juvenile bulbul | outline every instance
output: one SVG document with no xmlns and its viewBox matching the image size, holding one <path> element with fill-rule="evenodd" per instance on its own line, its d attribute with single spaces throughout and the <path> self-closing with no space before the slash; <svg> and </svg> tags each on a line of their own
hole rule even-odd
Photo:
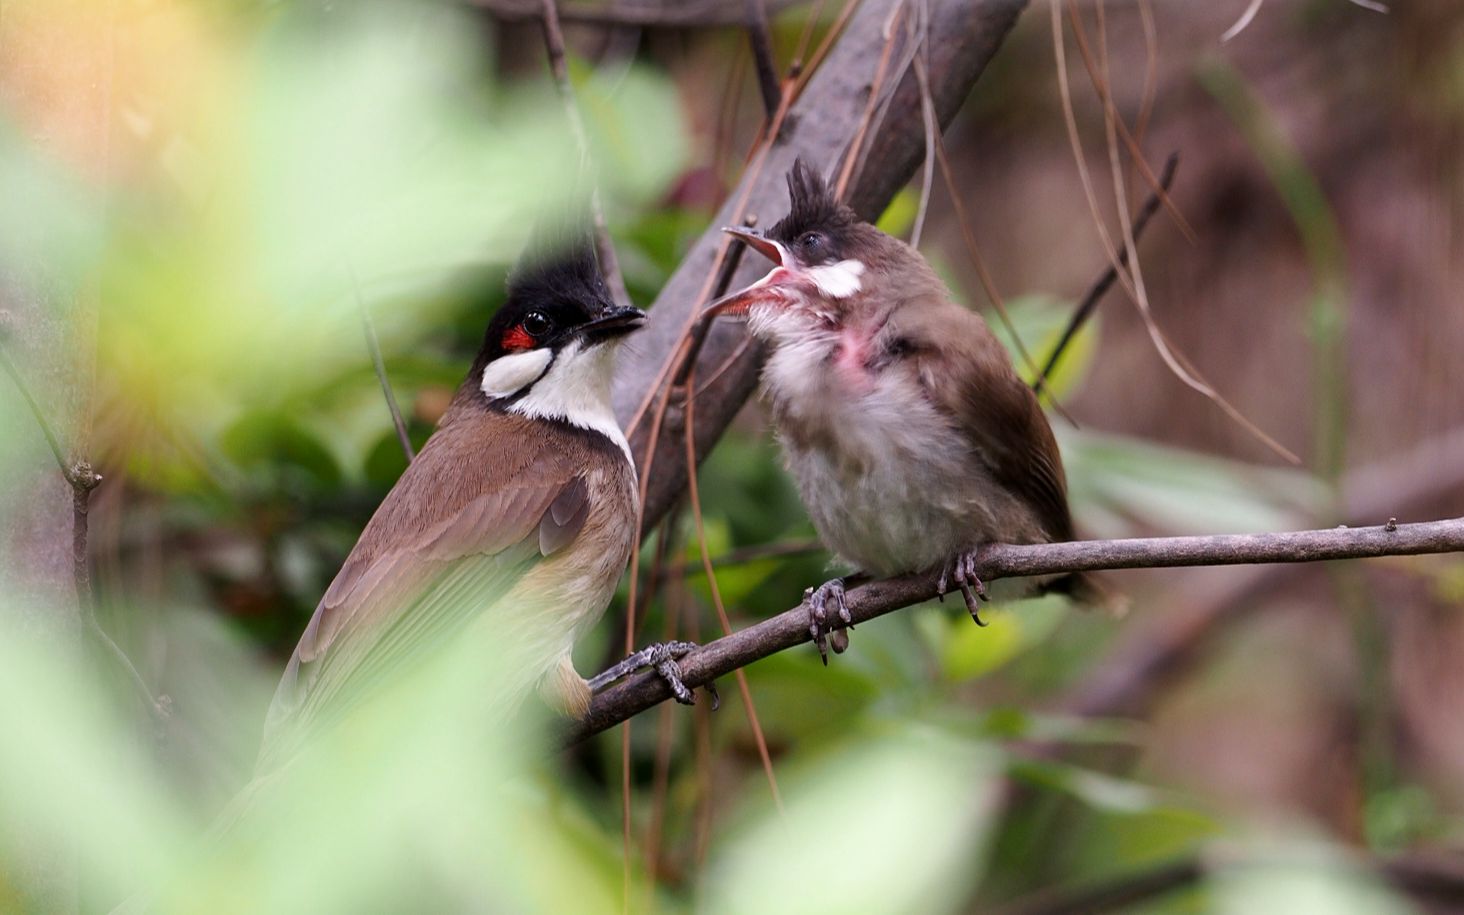
<svg viewBox="0 0 1464 915">
<path fill-rule="evenodd" d="M 763 279 L 713 306 L 717 314 L 746 314 L 751 333 L 770 347 L 761 383 L 784 454 L 810 516 L 825 545 L 860 573 L 879 577 L 942 568 L 941 591 L 954 579 L 975 619 L 986 590 L 975 574 L 975 549 L 988 542 L 1035 543 L 1073 539 L 1058 446 L 1034 394 L 1016 373 L 1008 354 L 979 315 L 957 303 L 918 251 L 864 221 L 834 196 L 822 178 L 798 160 L 788 177 L 791 211 L 766 233 L 727 228 L 776 265 Z M 849 623 L 844 597 L 845 579 L 833 579 L 809 593 L 811 633 L 826 663 L 830 611 Z M 1088 597 L 1090 584 L 1070 577 L 1044 586 Z M 848 644 L 841 630 L 833 641 L 836 652 Z"/>
<path fill-rule="evenodd" d="M 536 682 L 559 710 L 580 717 L 588 707 L 593 688 L 572 666 L 571 651 L 578 638 L 600 618 L 627 563 L 637 528 L 635 468 L 609 402 L 613 355 L 622 337 L 642 324 L 644 312 L 612 303 L 586 240 L 564 252 L 531 252 L 509 281 L 507 300 L 490 323 L 472 367 L 435 431 L 375 512 L 315 611 L 289 663 L 269 711 L 260 768 L 267 768 L 422 657 L 460 638 L 477 637 L 486 649 L 484 663 L 503 666 L 500 695 L 485 697 L 499 714 L 509 713 Z M 666 650 L 655 646 L 638 659 L 664 664 Z"/>
</svg>

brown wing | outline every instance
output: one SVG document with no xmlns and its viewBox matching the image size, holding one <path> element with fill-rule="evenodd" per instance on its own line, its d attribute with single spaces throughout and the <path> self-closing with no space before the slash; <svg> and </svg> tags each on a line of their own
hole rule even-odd
<svg viewBox="0 0 1464 915">
<path fill-rule="evenodd" d="M 587 454 L 579 441 L 541 434 L 527 435 L 518 418 L 486 413 L 480 418 L 445 427 L 432 437 L 377 510 L 314 613 L 285 672 L 267 718 L 264 761 L 285 730 L 293 734 L 339 715 L 397 666 L 450 636 L 507 592 L 537 560 L 561 550 L 574 540 L 589 514 L 590 498 L 584 475 Z"/>
<path fill-rule="evenodd" d="M 970 441 L 973 454 L 984 464 L 994 479 L 1030 508 L 1049 541 L 1072 540 L 1073 533 L 1059 448 L 1035 395 L 1014 371 L 1008 354 L 979 316 L 949 302 L 933 320 L 915 319 L 902 332 L 915 357 L 921 361 L 921 379 L 935 401 L 957 419 L 956 426 Z"/>
</svg>

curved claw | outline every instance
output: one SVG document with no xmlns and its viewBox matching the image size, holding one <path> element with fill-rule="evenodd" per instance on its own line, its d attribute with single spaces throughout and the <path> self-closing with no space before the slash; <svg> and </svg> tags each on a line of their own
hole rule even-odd
<svg viewBox="0 0 1464 915">
<path fill-rule="evenodd" d="M 809 607 L 809 634 L 819 651 L 822 662 L 826 667 L 828 662 L 828 651 L 831 646 L 836 654 L 844 652 L 848 646 L 847 628 L 852 628 L 852 615 L 846 603 L 845 579 L 837 578 L 805 592 L 805 598 Z M 837 628 L 829 625 L 831 607 L 845 627 Z"/>
<path fill-rule="evenodd" d="M 695 702 L 694 692 L 683 682 L 681 669 L 677 661 L 698 647 L 695 643 L 682 641 L 669 641 L 650 645 L 634 653 L 589 681 L 592 692 L 597 693 L 620 679 L 640 669 L 650 667 L 669 685 L 676 702 L 692 706 Z M 705 688 L 712 697 L 714 711 L 719 705 L 719 698 L 713 685 L 709 683 Z"/>
<path fill-rule="evenodd" d="M 950 565 L 951 574 L 962 594 L 966 607 L 976 624 L 983 627 L 988 624 L 980 618 L 980 602 L 989 600 L 986 587 L 977 574 L 977 555 L 975 551 L 957 555 Z M 943 595 L 946 582 L 946 572 L 943 568 L 938 585 Z"/>
</svg>

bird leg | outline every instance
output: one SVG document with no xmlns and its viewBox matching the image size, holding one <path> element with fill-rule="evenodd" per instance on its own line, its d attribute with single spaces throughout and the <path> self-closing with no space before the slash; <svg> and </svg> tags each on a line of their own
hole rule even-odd
<svg viewBox="0 0 1464 915">
<path fill-rule="evenodd" d="M 980 601 L 989 600 L 986 587 L 977 574 L 977 552 L 974 550 L 957 555 L 948 566 L 943 566 L 937 585 L 937 594 L 942 601 L 948 590 L 949 582 L 953 579 L 961 592 L 967 608 L 973 619 L 980 626 L 987 625 L 980 617 Z"/>
<path fill-rule="evenodd" d="M 843 653 L 848 647 L 848 629 L 852 629 L 852 616 L 846 604 L 846 586 L 866 578 L 858 574 L 830 580 L 819 586 L 805 591 L 805 601 L 809 608 L 809 632 L 826 667 L 828 662 L 828 650 L 831 646 L 835 653 Z M 837 628 L 830 625 L 831 610 L 845 626 Z"/>
<path fill-rule="evenodd" d="M 670 641 L 662 643 L 655 643 L 635 652 L 589 681 L 591 692 L 597 694 L 615 682 L 643 668 L 651 668 L 668 684 L 677 702 L 686 705 L 694 705 L 695 699 L 692 690 L 684 684 L 678 660 L 698 647 L 695 643 L 680 641 Z M 709 682 L 703 687 L 711 698 L 713 711 L 719 707 L 719 697 L 714 683 Z"/>
</svg>

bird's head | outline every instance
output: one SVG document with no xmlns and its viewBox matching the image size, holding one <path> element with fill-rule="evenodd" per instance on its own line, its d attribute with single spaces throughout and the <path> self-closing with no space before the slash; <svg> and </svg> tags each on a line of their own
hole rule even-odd
<svg viewBox="0 0 1464 915">
<path fill-rule="evenodd" d="M 715 303 L 708 313 L 720 315 L 748 315 L 754 334 L 783 326 L 813 323 L 837 323 L 844 313 L 855 307 L 897 252 L 900 243 L 860 218 L 850 207 L 838 200 L 821 176 L 798 159 L 787 177 L 790 200 L 790 212 L 766 232 L 739 228 L 724 228 L 774 263 L 773 269 L 756 283 Z"/>
<path fill-rule="evenodd" d="M 646 314 L 639 309 L 615 305 L 605 285 L 587 237 L 553 250 L 534 244 L 509 279 L 507 299 L 488 326 L 472 375 L 485 398 L 521 412 L 535 413 L 536 405 L 550 400 L 570 412 L 587 407 L 590 400 L 608 402 L 612 352 L 622 337 L 642 325 Z"/>
</svg>

